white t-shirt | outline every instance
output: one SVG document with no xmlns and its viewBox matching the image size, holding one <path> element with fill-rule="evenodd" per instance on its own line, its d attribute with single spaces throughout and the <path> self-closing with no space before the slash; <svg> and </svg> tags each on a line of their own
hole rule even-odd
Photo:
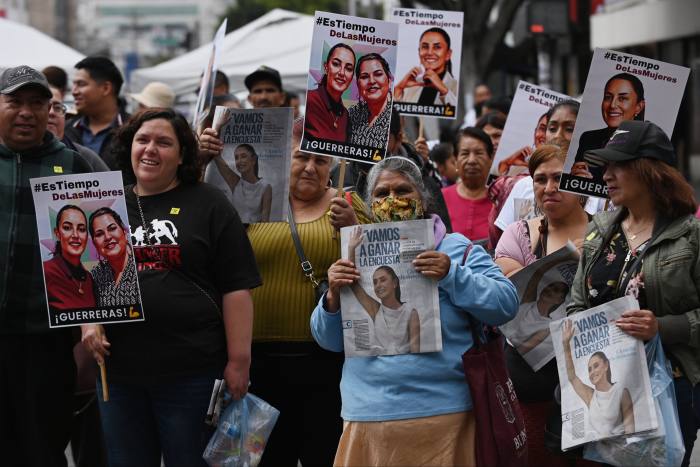
<svg viewBox="0 0 700 467">
<path fill-rule="evenodd" d="M 624 387 L 619 383 L 615 383 L 609 391 L 602 392 L 595 389 L 589 407 L 589 424 L 590 430 L 594 432 L 595 438 L 606 437 L 623 434 L 624 430 L 623 420 L 621 408 L 621 401 L 624 391 Z"/>
<path fill-rule="evenodd" d="M 386 354 L 405 354 L 410 352 L 410 345 L 408 325 L 411 312 L 414 308 L 407 303 L 403 303 L 398 309 L 394 309 L 381 305 L 374 319 L 374 335 L 377 347 L 381 348 L 381 353 Z"/>
<path fill-rule="evenodd" d="M 515 199 L 523 199 L 534 200 L 533 180 L 531 176 L 526 176 L 515 183 L 496 220 L 495 225 L 504 231 L 509 225 L 519 220 L 516 216 L 515 211 Z M 592 215 L 604 209 L 605 199 L 593 197 L 589 197 L 585 206 L 585 211 Z"/>
<path fill-rule="evenodd" d="M 231 196 L 231 200 L 241 219 L 242 223 L 246 224 L 258 222 L 262 221 L 262 198 L 265 191 L 270 184 L 260 179 L 253 183 L 248 182 L 241 178 L 235 187 Z"/>
</svg>

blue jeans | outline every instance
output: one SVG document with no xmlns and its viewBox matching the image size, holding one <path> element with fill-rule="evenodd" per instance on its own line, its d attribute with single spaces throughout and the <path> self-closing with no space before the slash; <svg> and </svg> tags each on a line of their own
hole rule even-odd
<svg viewBox="0 0 700 467">
<path fill-rule="evenodd" d="M 674 382 L 680 426 L 686 451 L 681 467 L 688 467 L 690 458 L 700 425 L 700 384 L 697 384 L 693 387 L 690 381 L 686 377 L 674 378 Z"/>
<path fill-rule="evenodd" d="M 162 452 L 166 467 L 181 467 L 207 466 L 202 455 L 213 429 L 208 429 L 204 422 L 215 379 L 221 377 L 221 373 L 210 372 L 206 374 L 180 378 L 169 382 L 127 384 L 123 383 L 109 383 L 109 402 L 103 402 L 101 385 L 98 379 L 97 391 L 102 422 L 110 467 L 160 466 Z"/>
</svg>

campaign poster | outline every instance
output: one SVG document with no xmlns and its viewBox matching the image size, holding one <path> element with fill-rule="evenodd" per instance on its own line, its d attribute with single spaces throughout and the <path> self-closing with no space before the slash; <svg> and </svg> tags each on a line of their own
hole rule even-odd
<svg viewBox="0 0 700 467">
<path fill-rule="evenodd" d="M 437 282 L 416 271 L 412 263 L 418 254 L 435 247 L 432 219 L 418 220 L 349 226 L 341 229 L 341 253 L 343 258 L 352 261 L 360 272 L 361 279 L 351 286 L 342 288 L 340 297 L 345 356 L 350 357 L 389 355 L 442 351 L 442 342 Z"/>
<path fill-rule="evenodd" d="M 642 341 L 623 332 L 615 323 L 625 310 L 639 309 L 639 304 L 633 296 L 625 296 L 549 324 L 556 357 L 561 390 L 561 413 L 562 417 L 561 448 L 565 450 L 593 441 L 656 430 L 659 425 L 652 392 L 644 345 Z"/>
<path fill-rule="evenodd" d="M 590 165 L 583 158 L 587 151 L 603 148 L 613 135 L 622 121 L 631 120 L 651 121 L 661 128 L 671 138 L 689 74 L 688 68 L 621 52 L 597 48 L 594 53 L 572 139 L 560 184 L 561 190 L 603 198 L 607 198 L 607 187 L 603 180 L 603 168 Z"/>
<path fill-rule="evenodd" d="M 49 327 L 54 328 L 92 323 L 111 323 L 143 321 L 144 317 L 128 220 L 121 171 L 63 175 L 30 179 L 34 202 L 48 309 Z"/>
<path fill-rule="evenodd" d="M 221 189 L 234 206 L 244 224 L 263 222 L 278 222 L 287 220 L 291 150 L 291 137 L 293 117 L 293 108 L 238 109 L 216 106 L 213 124 L 225 146 L 221 156 L 213 158 L 205 170 L 204 181 Z"/>
<path fill-rule="evenodd" d="M 399 41 L 394 92 L 394 107 L 400 114 L 451 119 L 456 118 L 459 101 L 459 80 L 464 19 L 464 13 L 460 11 L 448 11 L 402 8 L 392 8 L 390 21 L 399 24 Z"/>
<path fill-rule="evenodd" d="M 216 73 L 218 69 L 223 43 L 226 33 L 227 19 L 225 19 L 217 30 L 211 44 L 211 48 L 208 61 L 203 71 L 200 83 L 199 91 L 195 107 L 193 122 L 193 127 L 199 135 L 203 130 L 202 125 L 211 111 Z"/>
<path fill-rule="evenodd" d="M 571 297 L 571 287 L 578 266 L 579 254 L 573 243 L 570 242 L 561 249 L 529 265 L 510 277 L 517 290 L 520 302 L 518 313 L 514 319 L 501 326 L 501 330 L 515 350 L 520 354 L 533 370 L 537 371 L 554 358 L 554 350 L 548 324 L 564 317 L 566 313 L 566 307 Z"/>
<path fill-rule="evenodd" d="M 396 72 L 396 58 L 398 38 L 398 24 L 390 22 L 316 11 L 309 68 L 304 131 L 301 142 L 301 151 L 370 163 L 377 163 L 385 157 L 388 142 L 392 105 L 392 94 Z"/>
<path fill-rule="evenodd" d="M 517 88 L 493 162 L 490 173 L 494 176 L 508 175 L 513 176 L 527 170 L 527 162 L 533 151 L 545 142 L 547 125 L 547 113 L 555 104 L 572 99 L 568 96 L 528 82 L 520 81 Z"/>
</svg>

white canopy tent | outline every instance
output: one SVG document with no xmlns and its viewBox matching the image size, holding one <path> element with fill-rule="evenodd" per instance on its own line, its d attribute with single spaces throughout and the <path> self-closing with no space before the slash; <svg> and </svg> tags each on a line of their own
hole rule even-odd
<svg viewBox="0 0 700 467">
<path fill-rule="evenodd" d="M 276 69 L 280 72 L 285 90 L 306 90 L 306 87 L 314 17 L 281 9 L 274 9 L 265 15 L 226 35 L 220 61 L 220 69 L 230 78 L 231 92 L 236 93 L 245 89 L 243 79 L 260 66 L 265 65 Z M 151 81 L 161 81 L 171 86 L 177 95 L 193 94 L 199 85 L 201 74 L 208 61 L 211 44 L 207 44 L 186 54 L 153 67 L 138 69 L 131 74 L 130 90 L 138 91 Z"/>
<path fill-rule="evenodd" d="M 39 70 L 51 65 L 61 67 L 70 75 L 75 64 L 86 56 L 32 27 L 5 19 L 0 17 L 0 36 L 3 44 L 0 50 L 0 70 L 21 65 L 27 65 Z"/>
</svg>

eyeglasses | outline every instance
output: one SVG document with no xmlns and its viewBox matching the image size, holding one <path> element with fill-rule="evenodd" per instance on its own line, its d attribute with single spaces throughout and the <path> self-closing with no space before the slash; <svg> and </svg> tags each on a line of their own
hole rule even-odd
<svg viewBox="0 0 700 467">
<path fill-rule="evenodd" d="M 55 113 L 59 115 L 63 115 L 67 112 L 67 107 L 62 103 L 58 102 L 51 102 L 51 110 Z"/>
</svg>

